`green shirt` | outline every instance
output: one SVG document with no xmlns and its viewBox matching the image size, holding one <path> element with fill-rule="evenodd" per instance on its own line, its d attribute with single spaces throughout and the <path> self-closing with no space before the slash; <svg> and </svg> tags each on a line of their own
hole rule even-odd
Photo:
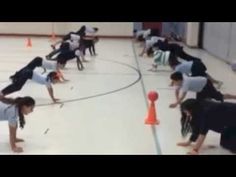
<svg viewBox="0 0 236 177">
<path fill-rule="evenodd" d="M 168 65 L 169 63 L 169 61 L 170 51 L 168 51 L 156 50 L 154 53 L 154 62 L 159 65 Z"/>
</svg>

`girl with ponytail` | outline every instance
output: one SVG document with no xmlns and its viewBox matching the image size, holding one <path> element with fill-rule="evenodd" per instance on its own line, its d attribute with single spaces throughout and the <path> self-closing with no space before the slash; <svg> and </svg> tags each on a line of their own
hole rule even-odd
<svg viewBox="0 0 236 177">
<path fill-rule="evenodd" d="M 201 100 L 201 101 L 194 99 L 188 99 L 181 104 L 181 111 L 182 115 L 181 122 L 181 132 L 183 137 L 186 137 L 188 133 L 192 133 L 188 141 L 179 143 L 176 145 L 185 147 L 189 146 L 194 142 L 196 142 L 192 150 L 187 154 L 193 155 L 197 155 L 202 146 L 209 130 L 216 132 L 221 134 L 222 138 L 225 138 L 225 144 L 223 140 L 221 145 L 225 148 L 230 150 L 236 152 L 236 121 L 235 117 L 236 113 L 236 103 L 224 102 L 222 103 L 209 100 Z M 226 137 L 226 132 L 228 132 Z"/>
<path fill-rule="evenodd" d="M 17 153 L 23 152 L 23 149 L 22 148 L 17 146 L 16 143 L 25 141 L 22 139 L 17 138 L 16 134 L 18 125 L 19 122 L 19 127 L 23 129 L 25 125 L 25 120 L 24 116 L 34 111 L 33 110 L 35 105 L 35 100 L 31 97 L 25 96 L 27 97 L 19 97 L 15 99 L 9 98 L 1 98 L 0 103 L 0 121 L 8 121 L 9 127 L 9 134 L 10 132 L 9 139 L 11 148 L 13 152 L 19 152 Z"/>
</svg>

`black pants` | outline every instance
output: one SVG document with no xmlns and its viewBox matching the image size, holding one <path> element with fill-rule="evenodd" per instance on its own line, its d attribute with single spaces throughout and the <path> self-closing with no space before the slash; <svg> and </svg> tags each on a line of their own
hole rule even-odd
<svg viewBox="0 0 236 177">
<path fill-rule="evenodd" d="M 52 58 L 52 57 L 58 53 L 68 51 L 70 50 L 70 44 L 67 42 L 62 42 L 62 43 L 58 49 L 54 50 L 46 56 L 50 59 L 48 60 L 55 60 L 50 58 Z"/>
<path fill-rule="evenodd" d="M 93 44 L 90 48 L 89 46 L 89 51 L 91 55 L 96 55 L 95 49 L 95 45 Z"/>
<path fill-rule="evenodd" d="M 70 51 L 59 54 L 56 59 L 58 63 L 63 65 L 65 66 L 67 62 L 68 61 L 73 59 L 76 58 L 77 62 L 78 71 L 79 70 L 83 70 L 84 68 L 84 67 L 80 59 L 80 57 L 75 54 L 76 50 L 74 51 Z"/>
<path fill-rule="evenodd" d="M 196 60 L 194 60 L 193 63 L 191 70 L 192 75 L 191 75 L 192 77 L 199 76 L 207 77 L 207 73 L 206 72 L 207 68 L 206 67 L 201 61 L 200 59 L 200 61 Z"/>
<path fill-rule="evenodd" d="M 182 49 L 179 54 L 178 56 L 183 59 L 187 61 L 191 61 L 200 60 L 199 58 L 192 56 L 188 54 Z"/>
<path fill-rule="evenodd" d="M 73 59 L 76 58 L 75 51 L 66 51 L 61 53 L 54 59 L 57 60 L 58 63 L 61 64 L 65 65 L 67 62 L 68 61 Z"/>
<path fill-rule="evenodd" d="M 52 52 L 47 55 L 49 56 L 47 57 L 52 58 L 52 56 L 53 56 L 60 52 L 60 48 L 53 50 Z"/>
<path fill-rule="evenodd" d="M 21 71 L 17 73 L 17 75 L 13 81 L 12 84 L 11 84 L 3 89 L 1 92 L 4 94 L 2 95 L 7 95 L 17 91 L 21 90 L 21 89 L 24 85 L 28 79 L 32 79 L 33 71 L 29 69 L 24 69 L 26 70 L 21 70 Z"/>
<path fill-rule="evenodd" d="M 81 40 L 80 43 L 84 43 L 79 47 L 82 47 L 83 46 L 82 50 L 83 48 L 83 54 L 86 55 L 86 49 L 89 49 L 90 55 L 92 56 L 96 54 L 95 51 L 95 47 L 94 40 L 93 39 L 89 40 L 88 39 L 86 40 Z"/>
<path fill-rule="evenodd" d="M 236 153 L 236 127 L 225 127 L 221 134 L 220 145 L 225 148 L 228 149 L 234 153 Z"/>
<path fill-rule="evenodd" d="M 26 68 L 31 69 L 29 70 L 33 70 L 37 67 L 41 67 L 42 65 L 43 59 L 41 57 L 37 57 L 33 59 L 27 66 L 22 69 L 22 70 Z"/>
<path fill-rule="evenodd" d="M 168 44 L 173 46 L 172 51 L 179 57 L 187 61 L 199 61 L 199 60 L 201 61 L 199 58 L 192 56 L 188 54 L 184 51 L 182 46 L 171 44 Z"/>
<path fill-rule="evenodd" d="M 210 80 L 207 80 L 207 83 L 203 89 L 203 90 L 197 93 L 196 98 L 198 100 L 203 100 L 208 98 L 212 98 L 219 101 L 224 102 L 224 97 L 222 93 L 216 90 L 216 88 L 215 88 Z"/>
<path fill-rule="evenodd" d="M 71 32 L 69 33 L 68 34 L 64 36 L 62 40 L 63 40 L 63 42 L 67 40 L 70 40 L 71 38 L 71 34 L 79 35 L 74 32 Z"/>
<path fill-rule="evenodd" d="M 158 41 L 157 46 L 158 44 L 159 49 L 163 51 L 172 51 L 170 52 L 176 55 L 176 56 L 181 58 L 187 61 L 193 61 L 197 60 L 199 61 L 200 59 L 196 57 L 190 55 L 186 53 L 183 49 L 183 47 L 177 44 L 170 44 L 166 41 L 162 42 L 164 41 Z"/>
<path fill-rule="evenodd" d="M 86 49 L 88 48 L 91 56 L 96 55 L 95 49 L 95 45 L 93 44 L 89 46 L 86 46 L 84 52 L 84 56 L 86 53 Z"/>
<path fill-rule="evenodd" d="M 10 76 L 10 79 L 13 80 L 22 72 L 26 70 L 32 70 L 32 71 L 37 67 L 41 67 L 42 65 L 43 59 L 41 57 L 37 57 L 35 58 L 26 66 L 20 70 L 15 73 L 14 75 Z"/>
</svg>

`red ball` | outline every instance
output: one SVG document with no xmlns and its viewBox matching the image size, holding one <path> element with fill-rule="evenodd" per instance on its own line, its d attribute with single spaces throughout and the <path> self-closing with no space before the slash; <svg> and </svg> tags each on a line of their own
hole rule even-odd
<svg viewBox="0 0 236 177">
<path fill-rule="evenodd" d="M 148 94 L 148 99 L 151 101 L 156 101 L 158 98 L 158 93 L 155 91 L 150 91 Z"/>
</svg>

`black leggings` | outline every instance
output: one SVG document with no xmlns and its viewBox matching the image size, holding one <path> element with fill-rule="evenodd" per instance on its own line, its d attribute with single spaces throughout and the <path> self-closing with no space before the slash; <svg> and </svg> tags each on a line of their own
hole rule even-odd
<svg viewBox="0 0 236 177">
<path fill-rule="evenodd" d="M 24 85 L 28 79 L 32 79 L 33 71 L 29 69 L 24 69 L 26 70 L 20 70 L 22 71 L 18 72 L 13 81 L 10 85 L 6 87 L 1 91 L 3 95 L 7 95 L 17 91 L 21 90 L 21 89 Z"/>
<path fill-rule="evenodd" d="M 70 40 L 71 38 L 71 34 L 79 35 L 74 32 L 71 32 L 69 33 L 68 34 L 64 36 L 62 40 L 63 40 L 63 42 L 67 40 Z"/>
<path fill-rule="evenodd" d="M 192 75 L 191 75 L 192 77 L 199 76 L 207 77 L 207 73 L 206 72 L 207 68 L 206 67 L 201 61 L 196 60 L 192 62 L 194 63 L 193 64 L 191 70 Z"/>
<path fill-rule="evenodd" d="M 183 47 L 177 44 L 170 44 L 166 41 L 163 41 L 165 42 L 159 40 L 157 43 L 157 47 L 161 50 L 164 51 L 172 51 L 170 52 L 176 55 L 176 56 L 181 58 L 187 61 L 193 61 L 197 60 L 199 61 L 200 59 L 196 57 L 190 55 L 186 53 L 183 49 Z"/>
<path fill-rule="evenodd" d="M 33 70 L 37 67 L 41 67 L 42 65 L 43 59 L 41 57 L 37 57 L 33 59 L 25 68 L 27 68 L 31 70 Z M 24 69 L 23 67 L 22 71 Z"/>
<path fill-rule="evenodd" d="M 94 45 L 92 45 L 92 46 L 84 48 L 83 51 L 83 55 L 86 55 L 86 49 L 88 48 L 91 56 L 94 56 L 96 54 Z"/>
<path fill-rule="evenodd" d="M 86 55 L 86 50 L 88 47 L 91 56 L 95 55 L 96 54 L 95 49 L 95 47 L 94 40 L 83 40 L 82 43 L 83 41 L 83 45 L 80 46 L 83 51 L 83 54 Z"/>
<path fill-rule="evenodd" d="M 70 51 L 70 44 L 67 42 L 62 42 L 62 43 L 58 49 L 54 50 L 50 53 L 47 55 L 47 56 L 49 60 L 55 60 L 50 58 L 52 58 L 52 56 L 56 55 L 56 54 L 61 52 L 62 53 L 68 51 Z"/>
<path fill-rule="evenodd" d="M 57 60 L 58 63 L 63 65 L 65 66 L 67 62 L 68 61 L 73 59 L 76 58 L 77 62 L 78 71 L 79 70 L 83 70 L 84 68 L 84 67 L 80 59 L 81 58 L 74 53 L 76 53 L 76 49 L 75 51 L 70 51 L 62 53 L 57 56 L 55 60 Z"/>
<path fill-rule="evenodd" d="M 59 48 L 52 51 L 52 52 L 47 55 L 47 56 L 49 59 L 53 56 L 60 52 L 61 49 Z"/>
<path fill-rule="evenodd" d="M 41 67 L 42 65 L 43 59 L 41 57 L 37 57 L 35 58 L 26 66 L 19 71 L 17 71 L 14 75 L 10 76 L 10 79 L 14 80 L 18 75 L 26 70 L 32 70 L 32 71 L 37 67 Z"/>
<path fill-rule="evenodd" d="M 89 46 L 89 51 L 91 55 L 95 55 L 96 54 L 95 49 L 94 43 L 90 48 Z"/>
<path fill-rule="evenodd" d="M 208 98 L 212 98 L 219 101 L 224 102 L 224 97 L 222 93 L 216 90 L 216 88 L 215 88 L 210 80 L 207 80 L 207 84 L 205 86 L 202 91 L 197 93 L 196 98 L 198 100 L 204 100 Z"/>
<path fill-rule="evenodd" d="M 178 55 L 177 56 L 187 61 L 191 61 L 200 60 L 199 58 L 192 56 L 186 53 L 183 49 L 183 48 L 177 52 L 180 52 L 176 54 Z"/>
<path fill-rule="evenodd" d="M 54 60 L 58 60 L 56 61 L 61 64 L 66 64 L 67 62 L 68 61 L 73 59 L 76 58 L 75 51 L 66 51 L 68 52 L 63 52 L 58 55 Z"/>
</svg>

